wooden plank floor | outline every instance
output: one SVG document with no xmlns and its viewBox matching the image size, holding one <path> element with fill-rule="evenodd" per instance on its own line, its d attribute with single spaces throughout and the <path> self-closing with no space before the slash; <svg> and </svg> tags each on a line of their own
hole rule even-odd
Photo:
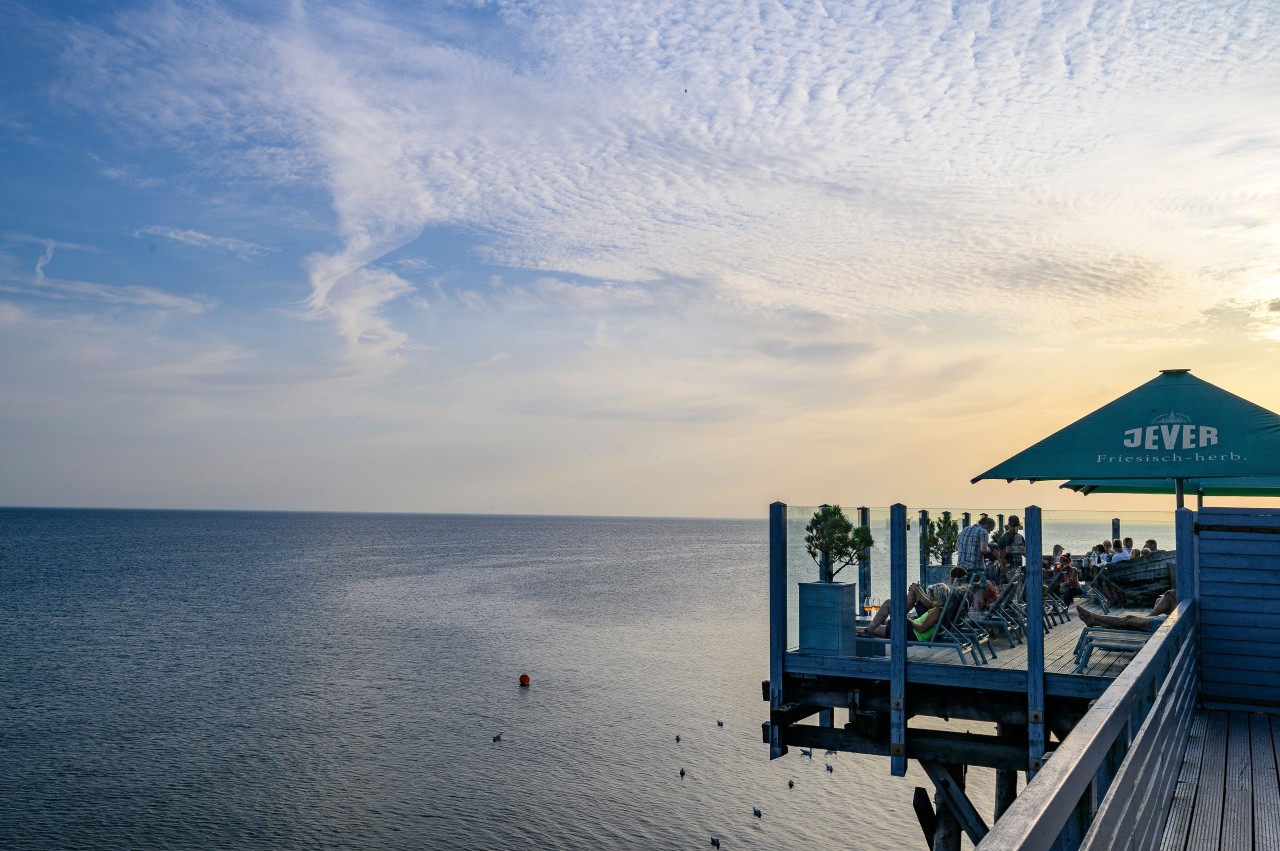
<svg viewBox="0 0 1280 851">
<path fill-rule="evenodd" d="M 1072 616 L 1064 623 L 1054 625 L 1044 640 L 1045 673 L 1075 674 L 1074 650 L 1083 626 L 1072 609 Z M 1114 678 L 1126 667 L 1135 654 L 1098 650 L 1092 654 L 1084 676 Z M 993 660 L 988 653 L 988 668 L 1027 670 L 1027 648 L 1025 643 L 1011 647 L 1003 637 L 992 637 L 998 655 Z M 911 662 L 921 662 L 957 665 L 962 664 L 954 648 L 943 646 L 913 645 L 908 647 L 908 657 Z M 1130 610 L 1113 610 L 1112 614 L 1124 614 Z"/>
<path fill-rule="evenodd" d="M 1277 772 L 1277 750 L 1280 746 L 1280 716 L 1239 711 L 1201 710 L 1194 722 L 1160 848 L 1168 851 L 1280 851 L 1280 776 Z"/>
</svg>

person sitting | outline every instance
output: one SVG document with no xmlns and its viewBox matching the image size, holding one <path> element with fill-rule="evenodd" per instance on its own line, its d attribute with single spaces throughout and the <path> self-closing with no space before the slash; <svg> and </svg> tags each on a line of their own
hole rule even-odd
<svg viewBox="0 0 1280 851">
<path fill-rule="evenodd" d="M 1086 608 L 1081 604 L 1076 605 L 1077 614 L 1081 622 L 1088 626 L 1147 632 L 1154 632 L 1177 607 L 1176 590 L 1170 589 L 1158 598 L 1148 615 L 1127 614 L 1118 616 L 1098 614 Z"/>
<path fill-rule="evenodd" d="M 1112 554 L 1110 560 L 1112 564 L 1123 561 L 1131 560 L 1131 555 L 1129 551 L 1125 549 L 1121 540 L 1117 539 L 1112 542 Z"/>
<path fill-rule="evenodd" d="M 942 611 L 950 592 L 950 586 L 945 583 L 937 583 L 930 586 L 927 593 L 918 583 L 913 583 L 908 587 L 907 598 L 908 612 L 923 605 L 925 609 L 925 613 L 914 618 L 908 613 L 909 628 L 907 640 L 927 642 L 932 639 L 938 627 Z M 858 634 L 883 638 L 890 638 L 889 619 L 892 598 L 884 600 L 865 631 L 859 629 Z"/>
<path fill-rule="evenodd" d="M 1129 554 L 1131 558 L 1134 556 L 1134 543 L 1132 537 L 1125 537 L 1122 542 L 1125 552 Z"/>
<path fill-rule="evenodd" d="M 1144 554 L 1153 555 L 1158 555 L 1160 552 L 1157 543 L 1155 539 L 1147 539 L 1143 546 L 1143 550 Z"/>
<path fill-rule="evenodd" d="M 1055 578 L 1055 591 L 1068 606 L 1073 600 L 1084 593 L 1079 570 L 1074 564 L 1069 553 L 1064 553 L 1060 559 L 1058 572 Z"/>
</svg>

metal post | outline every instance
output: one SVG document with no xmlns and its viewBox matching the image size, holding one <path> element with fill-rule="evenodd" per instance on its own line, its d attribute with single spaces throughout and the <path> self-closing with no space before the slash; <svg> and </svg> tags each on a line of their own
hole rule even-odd
<svg viewBox="0 0 1280 851">
<path fill-rule="evenodd" d="M 1119 518 L 1113 518 L 1111 522 L 1111 540 L 1120 540 L 1120 522 Z"/>
<path fill-rule="evenodd" d="M 890 740 L 891 774 L 898 777 L 905 776 L 907 765 L 905 744 L 906 718 L 905 704 L 907 615 L 906 594 L 907 557 L 906 548 L 906 506 L 898 502 L 890 507 L 890 542 L 891 594 L 890 629 L 891 646 L 890 673 Z"/>
<path fill-rule="evenodd" d="M 860 598 L 863 607 L 871 605 L 871 551 L 869 547 L 859 552 L 859 570 L 858 577 Z M 858 507 L 858 525 L 870 528 L 870 512 L 868 507 Z"/>
<path fill-rule="evenodd" d="M 785 702 L 783 689 L 787 632 L 787 505 L 781 502 L 771 503 L 769 512 L 770 530 L 769 601 L 770 611 L 770 710 L 778 710 Z M 781 728 L 773 723 L 770 727 L 770 758 L 775 759 L 784 755 L 789 751 L 781 741 Z"/>
<path fill-rule="evenodd" d="M 962 522 L 961 529 L 966 528 L 972 525 L 971 513 L 967 511 L 962 513 Z"/>
<path fill-rule="evenodd" d="M 1185 489 L 1185 480 L 1181 478 L 1175 478 L 1175 490 L 1176 508 L 1180 509 L 1184 508 Z"/>
<path fill-rule="evenodd" d="M 1042 767 L 1042 759 L 1045 752 L 1045 740 L 1044 627 L 1043 588 L 1043 543 L 1041 509 L 1037 506 L 1028 506 L 1025 511 L 1026 541 L 1025 588 L 1027 610 L 1028 694 L 1028 727 L 1029 779 Z"/>
</svg>

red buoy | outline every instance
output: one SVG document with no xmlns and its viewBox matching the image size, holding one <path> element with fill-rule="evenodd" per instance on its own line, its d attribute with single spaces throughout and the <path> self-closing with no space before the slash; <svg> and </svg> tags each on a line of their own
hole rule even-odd
<svg viewBox="0 0 1280 851">
<path fill-rule="evenodd" d="M 519 678 L 519 683 L 522 688 L 526 688 L 530 686 L 531 681 L 530 676 L 526 673 L 522 673 Z"/>
</svg>

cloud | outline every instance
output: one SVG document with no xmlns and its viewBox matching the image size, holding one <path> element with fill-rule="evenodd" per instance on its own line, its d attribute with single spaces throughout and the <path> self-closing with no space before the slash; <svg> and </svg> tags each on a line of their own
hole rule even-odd
<svg viewBox="0 0 1280 851">
<path fill-rule="evenodd" d="M 0 279 L 0 291 L 18 295 L 60 301 L 84 301 L 112 305 L 126 305 L 192 314 L 204 313 L 213 307 L 213 302 L 205 296 L 184 296 L 156 288 L 139 285 L 116 286 L 83 281 L 48 279 L 41 278 L 34 287 L 17 282 Z"/>
<path fill-rule="evenodd" d="M 94 303 L 117 306 L 129 306 L 194 315 L 206 312 L 214 306 L 212 300 L 203 295 L 181 295 L 159 288 L 135 284 L 112 285 L 80 280 L 50 277 L 45 273 L 59 250 L 99 252 L 95 246 L 49 239 L 23 234 L 8 234 L 5 240 L 12 244 L 36 244 L 44 247 L 29 277 L 23 274 L 19 259 L 13 254 L 0 251 L 0 292 L 48 301 L 68 303 Z"/>
<path fill-rule="evenodd" d="M 332 199 L 338 248 L 307 258 L 310 315 L 330 319 L 355 353 L 391 357 L 410 342 L 390 308 L 414 288 L 376 265 L 436 226 L 465 226 L 480 236 L 479 254 L 489 263 L 616 283 L 550 285 L 527 293 L 590 310 L 616 299 L 607 289 L 680 278 L 754 311 L 803 310 L 840 318 L 999 315 L 1012 328 L 1075 323 L 1158 299 L 1169 322 L 1182 322 L 1236 292 L 1274 256 L 1280 208 L 1270 165 L 1280 141 L 1276 96 L 1278 22 L 1265 11 L 1198 0 L 1016 10 L 1001 4 L 799 4 L 675 3 L 595 6 L 549 0 L 535 5 L 441 6 L 415 19 L 372 4 L 354 12 L 317 3 L 249 21 L 219 8 L 161 4 L 121 13 L 109 30 L 80 26 L 71 35 L 77 90 L 101 109 L 181 150 L 213 142 L 221 154 L 198 156 L 222 168 L 251 151 L 281 181 L 317 181 Z"/>
<path fill-rule="evenodd" d="M 245 260 L 268 253 L 274 249 L 243 240 L 226 237 L 216 237 L 193 230 L 164 226 L 147 226 L 134 231 L 134 237 L 153 236 L 203 249 L 229 253 Z"/>
</svg>

